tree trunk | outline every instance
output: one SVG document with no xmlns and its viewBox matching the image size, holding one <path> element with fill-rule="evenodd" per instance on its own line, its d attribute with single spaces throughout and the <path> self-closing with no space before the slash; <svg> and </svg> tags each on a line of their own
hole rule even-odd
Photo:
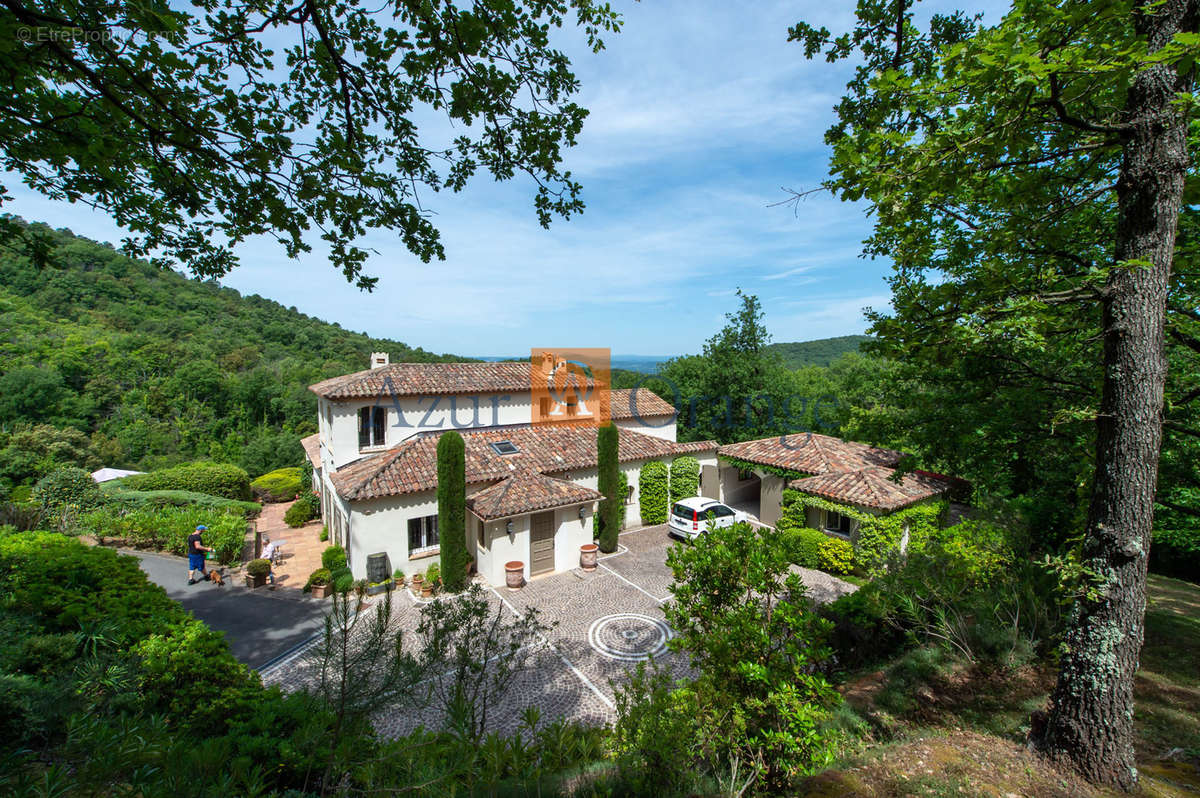
<svg viewBox="0 0 1200 798">
<path fill-rule="evenodd" d="M 1189 166 L 1186 120 L 1170 106 L 1178 91 L 1187 90 L 1191 76 L 1181 76 L 1171 65 L 1155 65 L 1138 72 L 1128 92 L 1123 117 L 1123 157 L 1117 186 L 1118 214 L 1114 255 L 1117 264 L 1138 260 L 1141 265 L 1116 268 L 1108 281 L 1103 317 L 1104 377 L 1098 427 L 1096 470 L 1082 554 L 1083 565 L 1090 574 L 1088 594 L 1077 601 L 1065 639 L 1065 651 L 1040 746 L 1050 757 L 1075 769 L 1090 780 L 1128 790 L 1136 787 L 1137 775 L 1133 746 L 1133 684 L 1143 640 L 1147 566 L 1161 437 L 1165 377 L 1164 326 L 1166 300 L 1185 174 Z M 1164 47 L 1177 32 L 1196 30 L 1195 0 L 1169 0 L 1137 18 L 1136 25 L 1152 52 Z"/>
</svg>

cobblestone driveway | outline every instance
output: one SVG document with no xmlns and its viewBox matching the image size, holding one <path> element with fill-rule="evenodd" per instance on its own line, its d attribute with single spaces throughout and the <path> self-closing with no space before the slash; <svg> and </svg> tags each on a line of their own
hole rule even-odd
<svg viewBox="0 0 1200 798">
<path fill-rule="evenodd" d="M 491 714 L 488 727 L 508 732 L 517 728 L 524 708 L 538 706 L 543 722 L 562 717 L 590 724 L 604 724 L 614 719 L 614 683 L 622 683 L 630 669 L 651 650 L 658 663 L 682 675 L 686 668 L 685 658 L 663 648 L 670 631 L 663 620 L 662 604 L 669 598 L 670 572 L 665 563 L 667 546 L 673 545 L 665 525 L 639 529 L 622 534 L 618 551 L 600 558 L 598 568 L 591 574 L 578 569 L 534 579 L 521 589 L 489 588 L 489 598 L 514 613 L 536 606 L 543 621 L 553 625 L 504 700 Z M 375 722 L 380 732 L 398 736 L 421 724 L 431 728 L 439 723 L 432 711 L 418 712 L 396 708 L 382 711 Z M 308 679 L 303 654 L 262 671 L 264 683 L 279 684 L 285 689 L 303 685 Z M 392 597 L 407 629 L 416 626 L 420 606 L 404 590 Z"/>
</svg>

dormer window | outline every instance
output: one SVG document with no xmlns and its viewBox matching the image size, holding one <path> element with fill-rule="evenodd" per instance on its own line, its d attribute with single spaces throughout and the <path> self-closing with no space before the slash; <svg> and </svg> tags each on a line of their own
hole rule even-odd
<svg viewBox="0 0 1200 798">
<path fill-rule="evenodd" d="M 519 453 L 519 449 L 510 441 L 506 440 L 491 442 L 490 446 L 498 455 L 513 455 Z"/>
<path fill-rule="evenodd" d="M 386 408 L 378 407 L 366 407 L 359 410 L 359 449 L 385 446 L 386 420 L 387 412 Z"/>
</svg>

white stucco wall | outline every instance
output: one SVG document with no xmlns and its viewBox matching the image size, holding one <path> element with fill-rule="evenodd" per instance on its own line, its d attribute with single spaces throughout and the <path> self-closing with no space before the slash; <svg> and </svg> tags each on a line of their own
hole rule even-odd
<svg viewBox="0 0 1200 798">
<path fill-rule="evenodd" d="M 474 547 L 478 572 L 492 585 L 503 586 L 506 581 L 505 563 L 518 560 L 524 564 L 523 572 L 526 580 L 530 579 L 530 515 L 520 515 L 512 518 L 486 522 L 484 526 L 487 545 L 480 548 L 477 538 Z M 584 504 L 584 517 L 580 518 L 579 506 L 555 509 L 555 573 L 579 567 L 580 546 L 593 542 L 591 533 L 593 508 Z M 468 525 L 477 530 L 478 519 L 470 516 L 474 523 Z M 511 534 L 505 530 L 509 520 L 513 526 Z"/>
<path fill-rule="evenodd" d="M 672 418 L 651 418 L 644 419 L 622 419 L 614 420 L 614 425 L 621 429 L 625 429 L 674 442 L 677 441 L 677 422 Z"/>
<path fill-rule="evenodd" d="M 419 432 L 434 430 L 462 429 L 530 423 L 532 411 L 530 393 L 503 394 L 502 393 L 453 396 L 401 397 L 379 400 L 377 405 L 387 410 L 386 440 L 383 446 L 360 449 L 358 445 L 359 415 L 360 408 L 377 406 L 376 400 L 333 402 L 320 401 L 322 442 L 328 447 L 334 468 L 338 468 L 365 455 L 391 447 Z"/>
</svg>

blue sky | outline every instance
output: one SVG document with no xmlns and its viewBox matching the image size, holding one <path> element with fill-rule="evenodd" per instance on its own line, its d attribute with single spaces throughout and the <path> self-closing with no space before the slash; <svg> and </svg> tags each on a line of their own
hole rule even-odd
<svg viewBox="0 0 1200 798">
<path fill-rule="evenodd" d="M 775 341 L 802 340 L 863 332 L 862 308 L 888 306 L 887 261 L 860 258 L 860 243 L 871 227 L 862 209 L 819 193 L 793 208 L 769 206 L 787 197 L 782 188 L 813 189 L 826 175 L 829 151 L 821 141 L 848 76 L 847 66 L 805 61 L 800 45 L 786 43 L 786 28 L 801 19 L 841 32 L 853 24 L 851 2 L 614 2 L 625 17 L 624 30 L 593 56 L 575 31 L 564 31 L 559 44 L 572 57 L 583 86 L 578 102 L 592 111 L 578 146 L 567 153 L 566 165 L 584 185 L 586 213 L 543 229 L 536 223 L 529 180 L 496 185 L 480 178 L 459 195 L 444 193 L 425 198 L 443 235 L 447 261 L 422 264 L 392 234 L 377 230 L 365 242 L 378 251 L 366 268 L 381 279 L 374 293 L 359 292 L 328 264 L 320 248 L 292 262 L 270 240 L 251 240 L 238 249 L 243 266 L 222 281 L 244 293 L 256 293 L 343 326 L 438 351 L 468 355 L 519 354 L 534 346 L 605 346 L 621 354 L 669 355 L 696 352 L 735 306 L 735 288 L 760 296 Z M 119 241 L 123 234 L 104 214 L 37 196 L 6 179 L 14 199 L 3 210 L 102 240 Z M 922 3 L 923 13 L 953 4 Z"/>
</svg>

